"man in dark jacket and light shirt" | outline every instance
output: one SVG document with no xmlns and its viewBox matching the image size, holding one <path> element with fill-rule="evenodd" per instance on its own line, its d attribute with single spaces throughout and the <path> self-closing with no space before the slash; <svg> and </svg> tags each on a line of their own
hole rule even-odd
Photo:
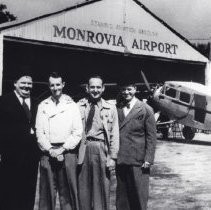
<svg viewBox="0 0 211 210">
<path fill-rule="evenodd" d="M 156 125 L 152 108 L 135 97 L 136 91 L 136 87 L 134 83 L 128 80 L 121 84 L 120 85 L 120 92 L 121 102 L 117 103 L 118 111 L 119 122 L 120 132 L 120 147 L 117 159 L 117 210 L 147 210 L 147 205 L 149 189 L 149 181 L 150 167 L 153 163 L 155 151 L 156 139 Z"/>
<path fill-rule="evenodd" d="M 31 96 L 31 92 L 33 84 L 31 74 L 32 73 L 20 70 L 14 77 L 14 91 L 0 97 L 0 151 L 2 158 L 1 164 L 0 195 L 0 210 L 33 210 L 34 206 L 36 187 L 39 158 L 39 150 L 36 139 L 34 126 L 37 107 L 37 103 Z"/>
</svg>

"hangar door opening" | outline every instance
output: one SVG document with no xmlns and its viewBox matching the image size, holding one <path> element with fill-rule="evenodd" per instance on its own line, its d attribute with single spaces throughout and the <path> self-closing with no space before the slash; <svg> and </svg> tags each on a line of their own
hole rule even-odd
<svg viewBox="0 0 211 210">
<path fill-rule="evenodd" d="M 106 89 L 104 97 L 108 99 L 116 96 L 118 89 L 113 83 L 116 83 L 130 76 L 136 83 L 143 83 L 140 72 L 142 69 L 150 83 L 160 83 L 171 80 L 190 81 L 200 82 L 204 84 L 205 80 L 205 64 L 199 63 L 193 63 L 164 60 L 151 57 L 145 57 L 126 55 L 97 50 L 60 45 L 49 43 L 42 43 L 10 38 L 4 39 L 3 64 L 3 95 L 13 89 L 13 79 L 15 74 L 19 71 L 24 70 L 24 71 L 29 70 L 33 75 L 33 79 L 35 82 L 33 90 L 33 95 L 38 98 L 42 99 L 46 97 L 50 94 L 48 90 L 47 80 L 49 72 L 56 71 L 61 72 L 65 79 L 66 85 L 65 92 L 78 99 L 83 96 L 84 91 L 80 85 L 86 83 L 87 77 L 93 74 L 100 74 L 104 78 L 106 83 L 112 84 Z M 145 89 L 145 85 L 138 87 L 141 89 Z"/>
</svg>

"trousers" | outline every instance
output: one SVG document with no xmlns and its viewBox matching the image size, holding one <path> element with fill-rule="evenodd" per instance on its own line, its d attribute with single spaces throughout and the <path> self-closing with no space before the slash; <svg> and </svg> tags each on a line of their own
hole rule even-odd
<svg viewBox="0 0 211 210">
<path fill-rule="evenodd" d="M 64 155 L 64 161 L 60 162 L 52 158 L 47 155 L 43 155 L 41 158 L 40 167 L 40 191 L 39 210 L 55 210 L 56 202 L 56 195 L 58 191 L 59 196 L 60 206 L 61 210 L 79 210 L 78 202 L 77 181 L 77 157 L 75 152 L 69 152 Z"/>
<path fill-rule="evenodd" d="M 14 154 L 8 155 L 2 155 L 2 162 L 0 162 L 0 167 L 1 171 L 0 178 L 0 210 L 33 210 L 34 207 L 36 188 L 38 169 L 39 160 L 38 156 L 36 157 L 32 151 L 28 152 L 20 151 L 20 156 Z"/>
<path fill-rule="evenodd" d="M 117 210 L 146 210 L 147 208 L 148 197 L 149 191 L 149 170 L 144 169 L 140 166 L 139 166 L 117 165 L 117 169 L 116 173 L 117 179 L 117 203 L 116 201 L 117 206 Z"/>
<path fill-rule="evenodd" d="M 106 165 L 106 157 L 105 146 L 104 142 L 98 142 L 87 142 L 86 150 L 85 155 L 84 161 L 81 167 L 79 175 L 79 196 L 80 210 L 109 210 L 109 201 L 110 177 L 110 173 Z"/>
</svg>

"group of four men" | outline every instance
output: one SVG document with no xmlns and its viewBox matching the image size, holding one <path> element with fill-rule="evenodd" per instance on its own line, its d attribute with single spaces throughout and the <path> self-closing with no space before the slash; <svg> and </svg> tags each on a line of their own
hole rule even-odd
<svg viewBox="0 0 211 210">
<path fill-rule="evenodd" d="M 87 96 L 76 104 L 69 96 L 62 93 L 65 83 L 58 73 L 54 72 L 49 75 L 49 87 L 52 95 L 40 103 L 37 110 L 36 104 L 30 96 L 32 85 L 32 77 L 25 73 L 18 76 L 14 82 L 15 89 L 13 93 L 0 97 L 0 148 L 1 160 L 0 164 L 1 174 L 0 204 L 1 210 L 32 210 L 34 206 L 38 165 L 40 160 L 39 210 L 55 210 L 56 196 L 58 190 L 61 210 L 110 210 L 110 178 L 112 170 L 116 170 L 117 181 L 116 200 L 117 210 L 145 210 L 147 207 L 150 165 L 153 164 L 156 139 L 156 130 L 154 116 L 151 107 L 135 98 L 136 88 L 133 82 L 129 81 L 121 84 L 120 96 L 116 105 L 104 100 L 102 96 L 105 88 L 103 80 L 100 76 L 93 76 L 89 78 L 86 88 Z"/>
</svg>

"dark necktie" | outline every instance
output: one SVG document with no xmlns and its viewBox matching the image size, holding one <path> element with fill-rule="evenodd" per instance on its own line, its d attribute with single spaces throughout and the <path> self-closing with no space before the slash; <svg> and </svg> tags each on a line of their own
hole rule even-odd
<svg viewBox="0 0 211 210">
<path fill-rule="evenodd" d="M 130 109 L 130 103 L 128 103 L 124 106 L 128 109 Z"/>
<path fill-rule="evenodd" d="M 31 121 L 31 116 L 32 118 L 31 113 L 28 106 L 25 101 L 25 98 L 23 98 L 23 101 L 22 106 L 26 114 L 28 120 Z"/>
<path fill-rule="evenodd" d="M 94 116 L 95 112 L 95 104 L 91 104 L 89 113 L 87 119 L 86 124 L 86 128 L 85 131 L 86 129 L 86 134 L 89 132 L 92 126 Z"/>
</svg>

